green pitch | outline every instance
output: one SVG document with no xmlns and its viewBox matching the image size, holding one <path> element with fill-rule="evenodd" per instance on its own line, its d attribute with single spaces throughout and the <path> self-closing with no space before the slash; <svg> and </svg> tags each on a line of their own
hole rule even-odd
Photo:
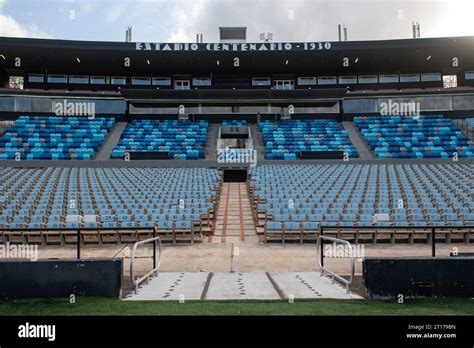
<svg viewBox="0 0 474 348">
<path fill-rule="evenodd" d="M 403 304 L 399 304 L 395 301 L 355 300 L 333 300 L 329 299 L 311 300 L 295 300 L 294 304 L 287 301 L 188 301 L 181 303 L 174 301 L 124 301 L 116 299 L 94 298 L 76 298 L 75 303 L 70 303 L 68 299 L 45 299 L 0 301 L 0 315 L 140 315 L 474 315 L 474 299 L 426 299 L 408 300 Z"/>
</svg>

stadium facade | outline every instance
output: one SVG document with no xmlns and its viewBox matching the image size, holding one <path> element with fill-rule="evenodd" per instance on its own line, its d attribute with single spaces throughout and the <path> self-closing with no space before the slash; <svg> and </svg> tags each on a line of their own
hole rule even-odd
<svg viewBox="0 0 474 348">
<path fill-rule="evenodd" d="M 0 109 L 3 118 L 13 119 L 26 112 L 31 115 L 54 113 L 51 102 L 57 98 L 94 102 L 97 114 L 119 117 L 131 117 L 144 114 L 177 115 L 181 104 L 187 108 L 185 113 L 212 119 L 212 115 L 240 115 L 250 121 L 258 113 L 271 119 L 290 113 L 297 115 L 328 114 L 349 119 L 357 115 L 379 114 L 383 103 L 390 99 L 394 101 L 418 103 L 422 113 L 442 113 L 454 118 L 469 116 L 474 109 L 473 99 L 474 85 L 474 37 L 456 37 L 375 41 L 283 43 L 128 43 L 6 38 L 0 38 Z M 8 89 L 11 77 L 20 78 L 22 89 Z M 289 105 L 296 108 L 289 112 Z"/>
</svg>

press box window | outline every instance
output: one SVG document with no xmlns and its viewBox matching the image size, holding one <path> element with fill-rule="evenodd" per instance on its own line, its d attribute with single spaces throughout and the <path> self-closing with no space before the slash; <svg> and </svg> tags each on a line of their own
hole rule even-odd
<svg viewBox="0 0 474 348">
<path fill-rule="evenodd" d="M 211 79 L 209 78 L 193 78 L 193 85 L 196 86 L 211 86 Z"/>
<path fill-rule="evenodd" d="M 90 83 L 93 84 L 106 84 L 108 83 L 108 79 L 104 76 L 91 76 L 90 79 Z"/>
<path fill-rule="evenodd" d="M 150 85 L 150 78 L 146 77 L 133 77 L 132 80 L 132 85 L 142 85 L 146 86 Z"/>
<path fill-rule="evenodd" d="M 52 83 L 65 84 L 67 83 L 67 76 L 65 75 L 48 75 L 48 83 Z"/>
<path fill-rule="evenodd" d="M 316 77 L 299 77 L 298 80 L 298 85 L 316 85 L 317 83 Z"/>
<path fill-rule="evenodd" d="M 271 84 L 271 79 L 269 78 L 253 78 L 252 81 L 252 85 L 255 86 L 270 86 Z"/>
<path fill-rule="evenodd" d="M 339 76 L 339 84 L 357 84 L 357 76 Z"/>
<path fill-rule="evenodd" d="M 44 83 L 44 75 L 40 74 L 29 74 L 28 77 L 28 82 L 37 83 Z"/>
<path fill-rule="evenodd" d="M 116 85 L 126 85 L 126 77 L 120 76 L 112 76 L 111 79 L 111 84 Z"/>
<path fill-rule="evenodd" d="M 466 71 L 465 74 L 465 79 L 468 80 L 474 80 L 474 71 Z"/>
<path fill-rule="evenodd" d="M 394 74 L 392 75 L 380 75 L 379 78 L 379 82 L 382 83 L 397 83 L 399 82 L 399 78 L 398 75 Z"/>
<path fill-rule="evenodd" d="M 152 80 L 152 85 L 159 86 L 171 86 L 171 80 L 170 78 L 160 77 L 154 77 Z"/>
<path fill-rule="evenodd" d="M 89 82 L 89 78 L 88 76 L 70 75 L 69 78 L 69 83 L 76 84 L 88 84 Z"/>
<path fill-rule="evenodd" d="M 419 74 L 404 74 L 400 75 L 400 82 L 406 83 L 413 82 L 420 82 L 420 78 Z"/>
<path fill-rule="evenodd" d="M 362 75 L 358 77 L 358 80 L 359 84 L 374 84 L 378 83 L 378 76 L 376 75 Z"/>
<path fill-rule="evenodd" d="M 424 82 L 434 82 L 441 81 L 442 79 L 441 74 L 439 73 L 422 73 L 421 76 L 421 81 Z"/>
<path fill-rule="evenodd" d="M 318 84 L 321 85 L 332 85 L 337 84 L 337 78 L 334 76 L 320 76 L 322 77 L 318 77 Z"/>
</svg>

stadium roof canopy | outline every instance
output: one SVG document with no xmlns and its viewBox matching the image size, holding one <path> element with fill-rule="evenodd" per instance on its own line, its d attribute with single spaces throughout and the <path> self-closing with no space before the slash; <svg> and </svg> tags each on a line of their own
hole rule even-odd
<svg viewBox="0 0 474 348">
<path fill-rule="evenodd" d="M 136 75 L 143 74 L 156 76 L 160 73 L 179 74 L 254 74 L 258 73 L 291 74 L 311 72 L 322 72 L 326 74 L 399 72 L 404 73 L 440 72 L 444 74 L 454 74 L 463 70 L 474 70 L 474 36 L 462 37 L 367 41 L 287 43 L 241 43 L 237 44 L 207 43 L 198 44 L 102 42 L 12 38 L 0 37 L 0 69 L 10 73 L 17 72 L 29 73 L 38 72 L 75 74 Z M 458 58 L 459 64 L 453 67 L 452 61 L 454 57 Z M 349 66 L 343 66 L 343 58 L 348 58 Z M 126 57 L 130 59 L 130 66 L 125 66 Z M 20 67 L 16 58 L 21 58 Z M 239 66 L 235 66 L 237 57 Z"/>
</svg>

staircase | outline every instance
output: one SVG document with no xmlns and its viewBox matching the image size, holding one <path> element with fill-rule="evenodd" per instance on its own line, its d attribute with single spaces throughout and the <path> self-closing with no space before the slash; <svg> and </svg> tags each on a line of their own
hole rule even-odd
<svg viewBox="0 0 474 348">
<path fill-rule="evenodd" d="M 257 161 L 264 160 L 265 158 L 265 146 L 262 133 L 258 130 L 258 125 L 254 124 L 250 124 L 252 125 L 249 125 L 250 130 L 253 141 L 254 150 L 258 151 L 257 152 Z"/>
<path fill-rule="evenodd" d="M 211 239 L 213 243 L 227 243 L 250 242 L 257 242 L 256 229 L 254 220 L 252 215 L 250 201 L 245 183 L 224 183 L 222 189 L 219 204 L 215 230 L 214 235 Z"/>
<path fill-rule="evenodd" d="M 121 136 L 123 132 L 127 126 L 127 122 L 117 122 L 113 127 L 109 133 L 103 144 L 96 155 L 95 160 L 110 160 L 112 152 L 114 147 L 119 143 Z"/>
<path fill-rule="evenodd" d="M 205 151 L 206 159 L 209 160 L 217 160 L 217 142 L 220 125 L 218 124 L 211 124 L 213 123 L 209 124 L 208 133 Z"/>
<path fill-rule="evenodd" d="M 360 159 L 368 160 L 369 159 L 375 159 L 367 144 L 364 140 L 361 135 L 352 122 L 346 122 L 342 122 L 342 126 L 347 132 L 351 142 L 353 144 L 357 151 Z"/>
</svg>

